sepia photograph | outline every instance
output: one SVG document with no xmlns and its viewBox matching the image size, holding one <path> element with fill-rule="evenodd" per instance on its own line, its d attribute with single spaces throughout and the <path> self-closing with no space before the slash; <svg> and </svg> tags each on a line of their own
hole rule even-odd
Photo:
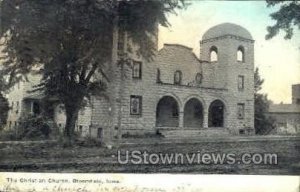
<svg viewBox="0 0 300 192">
<path fill-rule="evenodd" d="M 15 185 L 49 184 L 53 187 L 40 189 L 32 188 L 24 191 L 90 191 L 87 185 L 119 185 L 121 180 L 128 183 L 143 183 L 142 178 L 151 184 L 151 178 L 164 183 L 162 188 L 127 188 L 107 189 L 106 191 L 208 191 L 200 188 L 188 188 L 194 184 L 208 184 L 205 179 L 216 176 L 222 186 L 233 181 L 227 180 L 226 176 L 259 182 L 260 178 L 269 179 L 273 186 L 281 184 L 274 176 L 282 176 L 282 185 L 291 187 L 288 191 L 300 192 L 300 1 L 241 1 L 153 0 L 0 0 L 0 192 L 23 191 Z M 87 187 L 83 189 L 61 187 L 65 184 Z M 178 186 L 185 179 L 192 183 Z M 169 180 L 171 185 L 167 187 L 163 181 Z M 283 190 L 268 188 L 274 192 Z M 102 180 L 97 178 L 97 174 L 102 175 Z M 287 185 L 289 177 L 293 183 Z M 177 188 L 170 188 L 172 183 Z M 91 178 L 83 175 L 90 174 Z"/>
</svg>

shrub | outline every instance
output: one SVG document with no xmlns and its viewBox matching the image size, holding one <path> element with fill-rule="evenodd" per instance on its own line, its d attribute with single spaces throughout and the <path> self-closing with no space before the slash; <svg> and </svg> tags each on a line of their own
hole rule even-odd
<svg viewBox="0 0 300 192">
<path fill-rule="evenodd" d="M 76 145 L 86 147 L 101 146 L 102 144 L 102 143 L 99 139 L 90 137 L 91 136 L 86 136 L 82 138 L 78 137 L 76 141 Z"/>
<path fill-rule="evenodd" d="M 0 141 L 12 141 L 17 140 L 17 137 L 15 131 L 11 130 L 2 130 L 0 133 Z"/>
<path fill-rule="evenodd" d="M 136 134 L 132 134 L 128 132 L 122 135 L 122 138 L 158 138 L 165 137 L 158 131 L 155 132 L 157 133 L 152 133 Z"/>
<path fill-rule="evenodd" d="M 31 139 L 35 140 L 36 139 L 49 139 L 53 136 L 56 135 L 57 131 L 56 131 L 54 123 L 51 123 L 51 121 L 41 116 L 29 116 L 22 120 L 21 121 L 19 125 L 18 125 L 16 129 L 17 131 L 17 138 L 20 139 L 25 139 L 23 140 Z"/>
</svg>

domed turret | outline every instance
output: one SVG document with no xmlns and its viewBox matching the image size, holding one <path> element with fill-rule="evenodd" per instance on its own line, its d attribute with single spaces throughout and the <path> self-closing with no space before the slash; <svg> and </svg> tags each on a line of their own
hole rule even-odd
<svg viewBox="0 0 300 192">
<path fill-rule="evenodd" d="M 248 30 L 238 25 L 230 23 L 223 23 L 210 28 L 204 34 L 200 43 L 200 58 L 202 62 L 203 78 L 203 84 L 207 84 L 208 87 L 221 88 L 225 88 L 228 92 L 230 96 L 227 99 L 228 104 L 231 108 L 226 118 L 231 119 L 235 119 L 235 121 L 230 122 L 230 126 L 235 127 L 235 131 L 242 130 L 249 126 L 253 132 L 254 124 L 254 41 L 252 36 Z"/>
<path fill-rule="evenodd" d="M 242 26 L 230 23 L 224 23 L 215 26 L 211 28 L 202 36 L 202 40 L 205 40 L 214 38 L 226 35 L 232 35 L 252 40 L 253 39 L 252 36 L 249 31 L 242 27 Z"/>
</svg>

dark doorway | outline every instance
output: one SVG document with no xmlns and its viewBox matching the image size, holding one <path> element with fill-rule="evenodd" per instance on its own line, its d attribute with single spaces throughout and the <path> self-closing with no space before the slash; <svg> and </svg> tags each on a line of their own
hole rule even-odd
<svg viewBox="0 0 300 192">
<path fill-rule="evenodd" d="M 103 136 L 103 129 L 102 128 L 98 128 L 97 131 L 97 138 L 101 140 L 102 140 Z"/>
<path fill-rule="evenodd" d="M 192 98 L 185 104 L 184 111 L 184 127 L 194 127 L 196 128 L 203 127 L 203 108 L 201 103 L 198 99 Z"/>
<path fill-rule="evenodd" d="M 161 98 L 157 105 L 156 112 L 156 126 L 159 127 L 178 127 L 179 125 L 179 110 L 177 101 L 172 97 L 170 96 L 163 96 L 165 97 Z"/>
<path fill-rule="evenodd" d="M 212 102 L 209 108 L 209 113 L 208 126 L 211 127 L 223 127 L 224 125 L 224 112 L 225 106 L 222 101 L 218 100 L 216 100 Z"/>
<path fill-rule="evenodd" d="M 40 106 L 38 102 L 37 101 L 33 101 L 32 106 L 33 104 L 33 106 L 32 110 L 34 111 L 32 111 L 34 115 L 39 115 L 40 113 Z"/>
</svg>

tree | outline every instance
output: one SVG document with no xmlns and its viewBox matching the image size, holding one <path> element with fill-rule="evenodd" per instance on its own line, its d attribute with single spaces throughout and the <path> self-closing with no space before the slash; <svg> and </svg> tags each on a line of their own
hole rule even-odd
<svg viewBox="0 0 300 192">
<path fill-rule="evenodd" d="M 8 115 L 9 107 L 9 103 L 7 99 L 4 95 L 4 92 L 1 90 L 4 90 L 4 79 L 0 77 L 0 131 L 1 129 L 6 123 Z"/>
<path fill-rule="evenodd" d="M 9 108 L 9 104 L 7 98 L 4 97 L 2 93 L 0 93 L 0 129 L 6 124 Z"/>
<path fill-rule="evenodd" d="M 259 69 L 257 68 L 255 69 L 254 78 L 254 88 L 255 92 L 254 96 L 255 100 L 255 133 L 258 134 L 268 134 L 273 128 L 273 120 L 269 117 L 266 115 L 269 110 L 269 106 L 270 102 L 268 99 L 266 94 L 262 94 L 258 92 L 262 89 L 262 84 L 264 83 L 264 79 L 261 78 L 259 74 Z"/>
<path fill-rule="evenodd" d="M 285 32 L 285 39 L 291 39 L 293 35 L 294 29 L 296 26 L 299 30 L 300 28 L 300 2 L 296 0 L 290 1 L 283 1 L 267 0 L 267 3 L 268 7 L 273 7 L 277 5 L 281 5 L 278 11 L 275 12 L 270 15 L 272 19 L 276 21 L 276 23 L 272 26 L 268 26 L 267 28 L 268 34 L 266 35 L 266 39 L 270 39 L 277 35 L 281 29 Z"/>
<path fill-rule="evenodd" d="M 12 85 L 33 70 L 37 70 L 43 77 L 42 82 L 37 90 L 44 90 L 46 97 L 55 97 L 65 106 L 66 114 L 66 123 L 64 134 L 70 141 L 73 139 L 75 124 L 79 111 L 84 99 L 96 95 L 102 95 L 110 86 L 114 80 L 115 62 L 112 58 L 113 52 L 117 41 L 116 30 L 126 31 L 128 36 L 134 44 L 138 45 L 137 53 L 147 59 L 151 59 L 155 51 L 155 44 L 152 39 L 157 29 L 157 24 L 167 27 L 169 24 L 166 17 L 167 13 L 174 13 L 174 9 L 184 7 L 183 1 L 170 0 L 154 1 L 122 1 L 114 0 L 110 1 L 90 0 L 1 0 L 1 11 L 2 29 L 0 34 L 4 41 L 4 48 L 3 53 L 5 54 L 2 72 L 9 75 L 9 85 Z"/>
</svg>

